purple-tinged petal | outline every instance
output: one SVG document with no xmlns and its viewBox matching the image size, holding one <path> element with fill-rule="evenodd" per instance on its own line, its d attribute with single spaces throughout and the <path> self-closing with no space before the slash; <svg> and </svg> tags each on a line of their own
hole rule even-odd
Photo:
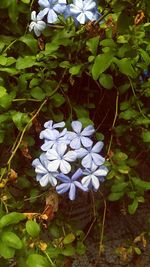
<svg viewBox="0 0 150 267">
<path fill-rule="evenodd" d="M 88 125 L 90 126 L 85 127 L 82 132 L 82 135 L 87 136 L 91 136 L 95 131 L 94 127 L 92 125 Z"/>
<path fill-rule="evenodd" d="M 55 160 L 59 158 L 59 156 L 56 150 L 52 148 L 53 149 L 48 150 L 46 154 L 48 160 Z"/>
<path fill-rule="evenodd" d="M 84 8 L 87 10 L 91 10 L 96 6 L 96 2 L 94 1 L 84 1 Z"/>
<path fill-rule="evenodd" d="M 77 17 L 78 22 L 81 24 L 85 24 L 86 20 L 86 17 L 84 13 L 80 13 Z"/>
<path fill-rule="evenodd" d="M 62 173 L 61 173 L 57 175 L 57 178 L 63 182 L 66 183 L 70 182 L 69 183 L 71 182 L 70 178 Z"/>
<path fill-rule="evenodd" d="M 57 186 L 56 185 L 56 190 L 58 194 L 63 194 L 69 190 L 70 186 L 70 184 L 68 183 L 63 183 L 61 184 Z"/>
<path fill-rule="evenodd" d="M 43 139 L 44 138 L 48 140 L 56 140 L 59 136 L 59 131 L 57 130 L 46 129 L 42 131 L 41 132 L 39 136 L 40 139 Z"/>
<path fill-rule="evenodd" d="M 71 179 L 72 181 L 76 181 L 77 179 L 83 175 L 83 173 L 80 167 L 72 176 Z"/>
<path fill-rule="evenodd" d="M 100 185 L 99 180 L 96 176 L 92 175 L 91 176 L 92 184 L 95 190 L 99 190 L 98 189 Z"/>
<path fill-rule="evenodd" d="M 81 137 L 81 142 L 84 147 L 91 147 L 92 146 L 93 142 L 90 138 L 82 136 Z"/>
<path fill-rule="evenodd" d="M 63 143 L 60 143 L 58 147 L 57 146 L 57 151 L 59 156 L 62 157 L 67 149 L 67 145 Z"/>
<path fill-rule="evenodd" d="M 107 167 L 103 166 L 100 166 L 100 169 L 99 167 L 96 171 L 95 169 L 94 175 L 97 176 L 106 176 L 108 172 L 108 171 Z"/>
<path fill-rule="evenodd" d="M 50 8 L 46 8 L 42 10 L 38 13 L 38 20 L 42 20 L 47 13 L 48 15 L 49 9 Z"/>
<path fill-rule="evenodd" d="M 82 127 L 82 123 L 79 121 L 73 121 L 71 124 L 74 131 L 74 132 L 79 133 L 81 133 Z"/>
<path fill-rule="evenodd" d="M 91 176 L 89 175 L 84 177 L 83 177 L 81 181 L 82 185 L 87 188 L 90 186 L 91 178 Z"/>
<path fill-rule="evenodd" d="M 54 146 L 54 141 L 46 141 L 41 147 L 42 150 L 46 152 L 47 151 L 52 148 L 53 144 Z"/>
<path fill-rule="evenodd" d="M 49 182 L 49 174 L 47 173 L 46 175 L 42 176 L 42 177 L 39 181 L 40 185 L 43 187 L 47 186 Z"/>
<path fill-rule="evenodd" d="M 80 188 L 81 190 L 85 192 L 89 191 L 88 187 L 83 186 L 79 181 L 75 181 L 74 183 L 76 187 Z"/>
<path fill-rule="evenodd" d="M 61 160 L 60 163 L 60 171 L 65 174 L 69 173 L 71 170 L 71 166 L 67 161 L 63 160 Z"/>
<path fill-rule="evenodd" d="M 50 130 L 53 129 L 53 122 L 54 121 L 50 120 L 44 123 L 44 127 L 50 129 Z"/>
<path fill-rule="evenodd" d="M 76 189 L 74 184 L 72 182 L 70 185 L 69 195 L 69 199 L 72 200 L 74 200 L 75 199 Z"/>
<path fill-rule="evenodd" d="M 40 6 L 45 8 L 50 6 L 50 4 L 48 0 L 39 0 L 38 3 Z"/>
<path fill-rule="evenodd" d="M 54 4 L 53 10 L 60 14 L 61 14 L 65 11 L 66 7 L 66 5 L 64 4 L 56 4 L 55 6 Z"/>
</svg>

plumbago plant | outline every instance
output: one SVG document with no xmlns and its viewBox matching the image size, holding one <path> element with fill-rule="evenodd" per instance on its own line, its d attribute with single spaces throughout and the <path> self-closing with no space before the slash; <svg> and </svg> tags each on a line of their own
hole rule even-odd
<svg viewBox="0 0 150 267">
<path fill-rule="evenodd" d="M 83 198 L 92 194 L 92 200 L 94 221 L 101 216 L 103 232 L 106 211 L 103 216 L 97 208 L 104 202 L 114 201 L 123 202 L 126 210 L 131 214 L 135 213 L 140 203 L 144 202 L 147 196 L 146 191 L 150 189 L 150 181 L 143 171 L 147 168 L 149 160 L 150 125 L 150 110 L 149 106 L 150 88 L 150 75 L 149 71 L 150 59 L 150 0 L 144 0 L 107 0 L 83 0 L 70 1 L 60 0 L 56 1 L 50 0 L 1 0 L 0 11 L 1 28 L 0 41 L 0 146 L 1 153 L 0 162 L 0 181 L 1 195 L 0 218 L 0 258 L 2 266 L 24 266 L 29 267 L 44 266 L 60 266 L 66 263 L 66 258 L 78 254 L 85 253 L 85 247 L 83 243 L 89 232 L 85 233 L 81 229 L 74 226 L 64 213 L 63 204 L 71 205 L 80 199 L 83 207 Z M 100 155 L 104 140 L 105 144 L 103 152 L 107 159 Z M 105 182 L 100 186 L 101 192 L 97 189 L 106 175 Z M 102 247 L 103 233 L 100 238 L 100 247 Z M 84 206 L 88 206 L 88 201 Z"/>
</svg>

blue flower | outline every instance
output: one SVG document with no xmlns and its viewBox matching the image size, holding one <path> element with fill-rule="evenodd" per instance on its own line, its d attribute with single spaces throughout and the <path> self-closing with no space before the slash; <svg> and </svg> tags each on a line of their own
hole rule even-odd
<svg viewBox="0 0 150 267">
<path fill-rule="evenodd" d="M 76 195 L 76 187 L 80 188 L 83 191 L 88 191 L 88 189 L 83 186 L 79 181 L 76 180 L 81 177 L 83 173 L 81 169 L 79 168 L 72 176 L 71 178 L 63 174 L 62 173 L 57 176 L 58 179 L 64 183 L 61 184 L 56 186 L 56 190 L 58 193 L 59 194 L 63 194 L 68 191 L 69 191 L 69 198 L 70 200 L 74 200 Z"/>
<path fill-rule="evenodd" d="M 46 28 L 46 24 L 43 20 L 42 22 L 42 18 L 43 17 L 39 16 L 39 13 L 36 17 L 36 12 L 34 11 L 32 11 L 31 15 L 31 19 L 32 21 L 29 26 L 29 30 L 31 33 L 32 29 L 35 33 L 37 37 L 39 37 L 44 29 Z"/>
<path fill-rule="evenodd" d="M 58 173 L 59 172 L 50 172 L 47 167 L 48 165 L 48 161 L 46 156 L 45 153 L 42 153 L 39 158 L 38 158 L 34 160 L 33 159 L 32 165 L 35 169 L 36 175 L 37 173 L 36 179 L 40 184 L 42 186 L 46 186 L 49 182 L 52 186 L 56 186 L 57 185 L 57 181 L 56 177 Z"/>
<path fill-rule="evenodd" d="M 96 192 L 99 189 L 100 183 L 104 181 L 104 176 L 106 176 L 108 172 L 108 169 L 104 166 L 97 167 L 96 165 L 92 165 L 91 171 L 90 169 L 85 169 L 87 170 L 83 171 L 83 174 L 86 175 L 86 176 L 82 178 L 81 182 L 83 186 L 89 188 L 87 189 L 91 189 L 93 187 Z"/>
<path fill-rule="evenodd" d="M 44 17 L 46 14 L 47 16 L 47 22 L 50 23 L 55 23 L 57 21 L 58 15 L 56 14 L 60 14 L 64 13 L 64 12 L 66 8 L 66 0 L 39 0 L 38 2 L 41 7 L 44 8 L 44 9 L 39 12 L 39 16 Z"/>
<path fill-rule="evenodd" d="M 66 153 L 65 153 L 67 149 L 67 145 L 63 143 L 61 143 L 55 148 L 49 149 L 46 154 L 47 157 L 49 161 L 48 166 L 48 170 L 52 172 L 54 172 L 58 170 L 60 167 L 60 171 L 65 174 L 69 173 L 71 170 L 71 166 L 69 162 L 74 162 L 76 160 L 77 156 L 76 152 L 74 151 L 69 151 Z"/>
<path fill-rule="evenodd" d="M 88 126 L 82 130 L 82 123 L 79 121 L 73 121 L 72 124 L 71 124 L 74 131 L 75 132 L 68 132 L 68 139 L 70 139 L 70 147 L 73 149 L 78 149 L 81 147 L 81 143 L 84 147 L 88 147 L 92 146 L 93 142 L 88 136 L 91 136 L 95 131 L 94 127 L 91 125 Z"/>
<path fill-rule="evenodd" d="M 96 15 L 97 11 L 96 6 L 96 2 L 92 0 L 74 0 L 72 5 L 71 3 L 70 5 L 70 9 L 71 15 L 75 16 L 75 17 L 80 24 L 85 24 L 88 20 L 92 21 L 96 19 Z"/>
<path fill-rule="evenodd" d="M 54 146 L 56 147 L 58 144 L 62 143 L 67 144 L 71 142 L 68 140 L 68 136 L 66 135 L 67 131 L 66 127 L 62 132 L 58 132 L 60 131 L 53 129 L 55 130 L 46 129 L 41 132 L 39 137 L 41 138 L 39 139 L 45 139 L 44 142 L 44 143 L 41 147 L 42 150 L 44 151 L 48 151 L 50 149 Z"/>
<path fill-rule="evenodd" d="M 92 147 L 92 146 L 86 149 L 85 148 L 81 148 L 77 150 L 76 149 L 77 157 L 79 158 L 83 158 L 81 163 L 83 167 L 88 168 L 90 169 L 92 166 L 92 164 L 96 164 L 94 165 L 98 166 L 102 165 L 105 161 L 105 158 L 98 154 L 102 150 L 103 146 L 103 142 L 100 141 L 98 142 Z"/>
</svg>

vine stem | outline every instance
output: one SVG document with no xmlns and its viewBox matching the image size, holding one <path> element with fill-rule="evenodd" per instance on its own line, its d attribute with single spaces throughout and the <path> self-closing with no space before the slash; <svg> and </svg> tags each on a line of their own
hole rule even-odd
<svg viewBox="0 0 150 267">
<path fill-rule="evenodd" d="M 103 250 L 103 245 L 104 231 L 105 222 L 106 216 L 106 211 L 107 207 L 106 200 L 105 200 L 103 195 L 100 191 L 100 193 L 103 199 L 104 207 L 103 216 L 102 223 L 102 227 L 100 235 L 99 251 L 99 257 L 100 257 Z"/>
<path fill-rule="evenodd" d="M 46 251 L 44 251 L 44 253 L 49 261 L 52 267 L 56 267 L 56 266 L 53 262 L 50 257 Z"/>
<path fill-rule="evenodd" d="M 119 92 L 117 91 L 116 101 L 115 114 L 112 126 L 111 128 L 113 129 L 116 123 L 117 118 L 118 114 L 118 110 L 119 96 Z M 108 148 L 107 155 L 109 156 L 110 151 L 112 143 L 113 138 L 113 134 L 111 134 L 110 140 Z"/>
<path fill-rule="evenodd" d="M 19 40 L 16 39 L 14 40 L 4 49 L 3 54 L 15 43 Z"/>
<path fill-rule="evenodd" d="M 49 98 L 53 96 L 58 90 L 61 84 L 66 73 L 66 69 L 65 69 L 60 80 L 58 84 L 49 97 L 44 100 L 36 112 L 26 125 L 23 130 L 21 134 L 18 142 L 16 146 L 12 152 L 12 153 L 7 163 L 8 167 L 8 170 L 10 170 L 10 166 L 11 162 L 17 151 L 23 139 L 25 133 L 29 126 L 32 122 L 37 116 L 43 107 L 47 102 Z"/>
</svg>

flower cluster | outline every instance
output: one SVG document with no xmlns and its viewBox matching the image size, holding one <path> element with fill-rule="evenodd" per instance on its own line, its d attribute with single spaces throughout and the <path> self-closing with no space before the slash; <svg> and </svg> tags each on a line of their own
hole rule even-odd
<svg viewBox="0 0 150 267">
<path fill-rule="evenodd" d="M 39 158 L 35 159 L 32 163 L 32 165 L 35 169 L 36 175 L 36 179 L 40 184 L 41 186 L 45 186 L 49 184 L 54 187 L 56 187 L 57 194 L 62 194 L 68 191 L 70 200 L 74 200 L 76 195 L 76 187 L 84 191 L 88 191 L 92 188 L 95 192 L 100 188 L 100 183 L 104 181 L 104 176 L 106 176 L 109 170 L 103 165 L 105 161 L 104 157 L 99 154 L 103 147 L 103 142 L 99 141 L 95 145 L 91 137 L 95 131 L 94 127 L 91 124 L 83 129 L 82 123 L 79 121 L 73 121 L 71 124 L 73 131 L 69 131 L 65 126 L 64 122 L 57 123 L 53 123 L 53 121 L 49 121 L 44 124 L 45 129 L 40 133 L 40 139 L 44 140 L 42 147 L 41 145 L 42 153 Z"/>
<path fill-rule="evenodd" d="M 58 16 L 59 14 L 63 15 L 65 19 L 69 17 L 73 18 L 76 24 L 84 24 L 89 21 L 94 21 L 98 19 L 101 15 L 98 11 L 96 0 L 73 0 L 73 3 L 69 4 L 67 4 L 66 0 L 39 0 L 38 3 L 40 7 L 40 12 L 36 15 L 36 11 L 32 11 L 31 15 L 31 19 L 32 21 L 29 26 L 29 31 L 34 31 L 37 37 L 38 36 L 39 36 L 46 27 L 46 25 L 52 24 L 57 22 L 58 20 Z M 45 21 L 42 20 L 44 19 Z"/>
</svg>

